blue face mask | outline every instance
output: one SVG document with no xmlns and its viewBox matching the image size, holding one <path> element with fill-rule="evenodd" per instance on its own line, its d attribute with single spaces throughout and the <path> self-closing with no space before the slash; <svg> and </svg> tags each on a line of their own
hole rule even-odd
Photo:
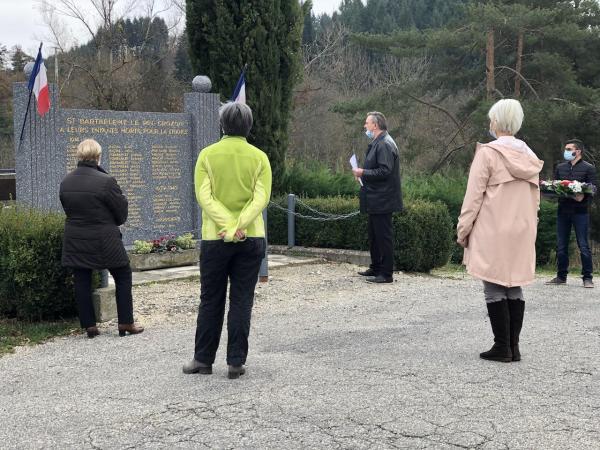
<svg viewBox="0 0 600 450">
<path fill-rule="evenodd" d="M 576 158 L 575 154 L 576 153 L 571 150 L 564 150 L 564 159 L 567 161 L 572 161 Z"/>
<path fill-rule="evenodd" d="M 365 133 L 365 134 L 369 139 L 373 139 L 374 137 L 374 132 L 370 130 L 366 130 Z"/>
<path fill-rule="evenodd" d="M 488 130 L 489 135 L 494 139 L 497 139 L 497 137 L 496 133 L 492 130 L 490 130 L 492 129 Z"/>
</svg>

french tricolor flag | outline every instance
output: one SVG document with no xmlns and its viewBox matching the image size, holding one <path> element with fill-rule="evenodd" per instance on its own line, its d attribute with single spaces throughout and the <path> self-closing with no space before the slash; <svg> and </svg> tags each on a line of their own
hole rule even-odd
<svg viewBox="0 0 600 450">
<path fill-rule="evenodd" d="M 34 93 L 37 101 L 37 110 L 40 116 L 44 116 L 50 109 L 50 102 L 49 89 L 47 80 L 46 69 L 43 60 L 40 46 L 35 62 L 34 67 L 29 79 L 28 87 L 29 91 Z"/>
<path fill-rule="evenodd" d="M 241 103 L 245 104 L 246 102 L 245 78 L 246 65 L 242 71 L 242 72 L 235 88 L 234 92 L 232 96 L 232 101 Z"/>
</svg>

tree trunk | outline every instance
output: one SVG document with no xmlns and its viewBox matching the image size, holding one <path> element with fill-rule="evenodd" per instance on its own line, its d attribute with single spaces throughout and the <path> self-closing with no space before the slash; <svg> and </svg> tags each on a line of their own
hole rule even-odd
<svg viewBox="0 0 600 450">
<path fill-rule="evenodd" d="M 490 100 L 493 96 L 495 89 L 495 84 L 494 51 L 494 29 L 490 28 L 487 33 L 486 56 L 486 73 L 487 81 L 486 85 L 487 99 Z"/>
<path fill-rule="evenodd" d="M 519 98 L 520 96 L 521 80 L 522 62 L 524 39 L 524 34 L 523 30 L 519 30 L 518 36 L 517 51 L 516 65 L 515 69 L 517 73 L 516 72 L 515 79 L 515 98 Z"/>
</svg>

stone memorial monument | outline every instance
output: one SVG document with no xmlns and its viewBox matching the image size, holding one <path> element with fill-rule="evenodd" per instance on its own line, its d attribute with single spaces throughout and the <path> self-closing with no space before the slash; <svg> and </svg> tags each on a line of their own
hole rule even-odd
<svg viewBox="0 0 600 450">
<path fill-rule="evenodd" d="M 212 85 L 207 77 L 199 76 L 192 81 L 193 92 L 184 94 L 184 113 L 168 113 L 70 109 L 61 109 L 56 86 L 50 84 L 51 110 L 43 117 L 38 116 L 32 99 L 22 142 L 15 136 L 16 199 L 38 209 L 62 211 L 58 195 L 60 182 L 65 175 L 76 166 L 75 151 L 82 139 L 93 138 L 99 142 L 103 149 L 101 164 L 118 182 L 129 201 L 129 216 L 126 224 L 122 227 L 124 243 L 129 246 L 135 239 L 147 239 L 168 233 L 179 234 L 200 228 L 200 216 L 193 185 L 193 172 L 199 150 L 219 140 L 219 94 L 209 93 Z M 26 83 L 14 83 L 14 129 L 21 131 L 29 94 Z"/>
</svg>

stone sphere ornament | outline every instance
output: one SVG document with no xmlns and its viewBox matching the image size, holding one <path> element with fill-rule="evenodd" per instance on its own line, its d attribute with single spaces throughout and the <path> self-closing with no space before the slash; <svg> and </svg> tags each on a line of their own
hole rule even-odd
<svg viewBox="0 0 600 450">
<path fill-rule="evenodd" d="M 192 87 L 195 92 L 205 93 L 209 93 L 212 87 L 211 81 L 209 77 L 203 75 L 195 76 L 192 82 Z"/>
<path fill-rule="evenodd" d="M 24 74 L 26 75 L 27 79 L 29 79 L 34 67 L 35 63 L 32 61 L 26 63 L 23 69 Z"/>
</svg>

